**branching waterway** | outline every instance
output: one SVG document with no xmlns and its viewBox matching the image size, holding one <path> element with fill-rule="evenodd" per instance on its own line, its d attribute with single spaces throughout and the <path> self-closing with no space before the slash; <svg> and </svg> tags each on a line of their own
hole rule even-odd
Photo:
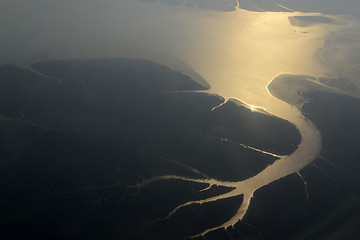
<svg viewBox="0 0 360 240">
<path fill-rule="evenodd" d="M 284 119 L 294 124 L 298 129 L 301 134 L 301 142 L 296 151 L 289 155 L 284 156 L 270 155 L 280 157 L 275 162 L 256 175 L 243 181 L 232 182 L 228 181 L 221 181 L 209 178 L 201 179 L 188 178 L 174 175 L 154 177 L 138 184 L 134 187 L 141 189 L 147 185 L 157 181 L 174 179 L 173 180 L 196 182 L 208 184 L 208 189 L 215 185 L 231 188 L 233 189 L 229 192 L 205 199 L 183 203 L 170 212 L 168 216 L 163 220 L 166 220 L 179 210 L 184 207 L 194 204 L 203 204 L 237 196 L 243 195 L 243 201 L 236 214 L 226 222 L 216 227 L 210 228 L 199 234 L 191 237 L 205 236 L 208 232 L 223 228 L 226 230 L 230 227 L 234 227 L 235 224 L 243 219 L 250 205 L 254 192 L 263 187 L 275 181 L 294 173 L 296 173 L 300 176 L 300 170 L 312 162 L 315 158 L 320 156 L 321 144 L 321 137 L 319 132 L 315 125 L 303 116 L 299 110 L 287 104 L 283 104 L 282 108 L 275 108 L 273 112 L 270 106 L 266 110 L 270 113 Z M 257 151 L 263 152 L 265 154 L 271 154 L 267 152 L 249 147 Z"/>
<path fill-rule="evenodd" d="M 288 121 L 296 126 L 301 135 L 301 142 L 296 151 L 286 156 L 281 156 L 272 164 L 256 175 L 243 181 L 234 182 L 222 181 L 210 178 L 196 179 L 172 175 L 155 177 L 133 186 L 140 189 L 151 183 L 170 179 L 208 184 L 208 189 L 215 185 L 233 189 L 226 193 L 200 200 L 186 202 L 173 209 L 165 219 L 169 218 L 179 210 L 193 204 L 203 204 L 242 195 L 243 201 L 235 214 L 228 221 L 204 231 L 192 237 L 204 236 L 209 232 L 222 228 L 226 230 L 242 220 L 248 211 L 254 192 L 271 183 L 294 173 L 301 177 L 300 171 L 320 155 L 321 145 L 321 136 L 316 126 L 309 120 L 304 117 L 299 109 L 280 100 L 271 95 L 267 88 L 269 84 L 278 74 L 285 73 L 310 75 L 318 77 L 326 73 L 327 69 L 323 66 L 315 56 L 317 51 L 321 46 L 327 33 L 334 26 L 328 26 L 309 28 L 310 33 L 306 35 L 297 33 L 287 19 L 295 13 L 250 13 L 239 10 L 232 13 L 218 14 L 218 16 L 204 17 L 195 23 L 199 32 L 188 30 L 192 29 L 190 25 L 185 27 L 192 36 L 193 41 L 183 47 L 189 47 L 192 51 L 178 51 L 178 46 L 164 51 L 183 61 L 206 80 L 212 88 L 207 92 L 222 96 L 225 100 L 234 99 L 254 111 L 261 109 L 275 116 Z M 148 58 L 162 64 L 167 64 L 158 58 L 154 59 Z M 215 108 L 221 108 L 222 104 Z M 175 66 L 169 65 L 177 70 Z"/>
<path fill-rule="evenodd" d="M 55 17 L 48 19 L 48 14 L 59 9 L 49 9 L 48 13 L 37 14 L 38 21 L 46 19 L 41 38 L 47 41 L 38 41 L 37 36 L 33 36 L 35 44 L 25 49 L 26 58 L 19 53 L 12 56 L 13 62 L 24 64 L 44 60 L 51 60 L 58 58 L 79 58 L 80 55 L 91 58 L 100 58 L 119 57 L 150 60 L 187 74 L 198 80 L 204 79 L 212 87 L 206 92 L 222 96 L 225 100 L 234 99 L 254 111 L 261 110 L 294 124 L 301 134 L 301 142 L 296 151 L 286 156 L 270 153 L 280 158 L 256 175 L 243 181 L 230 182 L 209 178 L 198 179 L 172 175 L 155 177 L 144 181 L 132 187 L 140 189 L 151 183 L 172 179 L 180 181 L 187 181 L 215 186 L 222 186 L 232 188 L 229 192 L 205 199 L 183 203 L 168 214 L 167 219 L 180 209 L 193 204 L 202 204 L 242 195 L 243 201 L 236 214 L 223 224 L 206 230 L 193 237 L 203 236 L 209 232 L 221 228 L 227 229 L 243 219 L 249 207 L 254 192 L 269 184 L 291 174 L 298 173 L 320 155 L 321 145 L 321 136 L 316 126 L 302 115 L 300 110 L 272 96 L 266 86 L 280 74 L 306 75 L 315 77 L 328 76 L 339 77 L 340 69 L 330 69 L 336 58 L 336 52 L 331 51 L 331 44 L 337 44 L 332 33 L 341 31 L 351 31 L 351 26 L 347 23 L 348 19 L 341 16 L 329 16 L 330 21 L 305 25 L 298 24 L 295 26 L 290 23 L 289 17 L 300 16 L 322 16 L 317 13 L 282 12 L 278 13 L 266 12 L 251 12 L 240 9 L 230 12 L 217 12 L 204 9 L 181 6 L 164 5 L 159 2 L 147 3 L 131 0 L 109 1 L 105 14 L 97 15 L 92 12 L 88 13 L 85 25 L 78 21 L 72 24 L 77 17 L 76 13 L 66 14 L 67 18 L 59 24 Z M 55 47 L 63 49 L 60 54 L 56 54 Z M 252 149 L 269 155 L 269 153 L 261 149 Z M 42 51 L 44 57 L 33 57 Z M 332 35 L 332 42 L 325 41 Z M 340 56 L 343 61 L 347 56 Z M 326 58 L 331 55 L 332 61 Z"/>
</svg>

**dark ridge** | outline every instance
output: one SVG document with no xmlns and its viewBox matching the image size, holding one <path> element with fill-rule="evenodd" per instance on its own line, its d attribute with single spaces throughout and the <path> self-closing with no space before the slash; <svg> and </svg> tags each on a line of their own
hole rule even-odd
<svg viewBox="0 0 360 240">
<path fill-rule="evenodd" d="M 190 78 L 182 73 L 173 71 L 166 67 L 144 60 L 114 59 L 95 59 L 91 60 L 77 60 L 51 61 L 38 63 L 31 65 L 31 67 L 44 74 L 65 80 L 73 80 L 82 81 L 91 88 L 98 91 L 105 90 L 108 92 L 99 92 L 98 94 L 108 95 L 110 90 L 118 93 L 123 89 L 120 85 L 127 85 L 127 88 L 134 88 L 138 92 L 152 92 L 190 90 L 206 90 L 204 87 L 195 82 Z M 150 75 L 153 79 L 148 79 Z"/>
</svg>

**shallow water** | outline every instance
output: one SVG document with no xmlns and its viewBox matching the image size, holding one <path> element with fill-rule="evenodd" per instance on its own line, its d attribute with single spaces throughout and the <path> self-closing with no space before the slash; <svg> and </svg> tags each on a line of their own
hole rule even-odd
<svg viewBox="0 0 360 240">
<path fill-rule="evenodd" d="M 245 104 L 254 111 L 262 109 L 295 125 L 301 133 L 302 140 L 297 150 L 288 156 L 284 156 L 255 176 L 242 182 L 223 182 L 214 180 L 205 180 L 210 185 L 217 184 L 236 188 L 231 192 L 213 199 L 203 200 L 207 202 L 243 194 L 244 201 L 237 214 L 227 223 L 215 228 L 232 226 L 244 217 L 254 192 L 264 186 L 293 173 L 297 173 L 319 156 L 321 148 L 321 136 L 315 125 L 305 118 L 298 109 L 272 96 L 267 87 L 271 81 L 281 74 L 307 75 L 315 77 L 344 77 L 358 86 L 357 78 L 360 71 L 352 62 L 360 58 L 358 51 L 360 44 L 356 37 L 359 33 L 358 19 L 341 16 L 327 16 L 331 21 L 309 24 L 307 28 L 290 24 L 289 17 L 298 16 L 323 16 L 319 14 L 292 12 L 281 13 L 263 12 L 252 12 L 239 9 L 231 12 L 217 12 L 204 9 L 181 6 L 162 5 L 158 2 L 149 4 L 131 0 L 115 1 L 108 0 L 105 5 L 93 3 L 86 9 L 77 4 L 72 8 L 51 4 L 38 0 L 47 11 L 39 11 L 35 4 L 28 4 L 28 14 L 19 18 L 13 17 L 14 26 L 5 29 L 6 37 L 1 39 L 0 48 L 3 52 L 0 63 L 10 62 L 27 66 L 34 62 L 47 60 L 79 58 L 107 58 L 120 57 L 142 59 L 147 59 L 204 80 L 212 87 L 208 92 L 220 95 L 226 100 L 233 98 Z M 190 179 L 169 176 L 176 179 L 193 181 Z"/>
</svg>

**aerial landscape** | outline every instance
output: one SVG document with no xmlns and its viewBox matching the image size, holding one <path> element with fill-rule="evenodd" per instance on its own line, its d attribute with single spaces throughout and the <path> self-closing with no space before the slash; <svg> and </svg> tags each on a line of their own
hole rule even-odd
<svg viewBox="0 0 360 240">
<path fill-rule="evenodd" d="M 272 2 L 261 0 L 124 0 L 86 1 L 4 0 L 0 4 L 0 132 L 0 239 L 218 239 L 360 239 L 360 160 L 360 1 L 295 0 Z"/>
</svg>

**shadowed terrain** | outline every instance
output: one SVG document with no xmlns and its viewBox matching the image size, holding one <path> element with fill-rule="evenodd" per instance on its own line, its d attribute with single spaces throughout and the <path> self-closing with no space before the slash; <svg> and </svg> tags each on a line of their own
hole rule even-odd
<svg viewBox="0 0 360 240">
<path fill-rule="evenodd" d="M 273 81 L 269 88 L 273 94 L 293 104 L 299 99 L 302 99 L 301 109 L 306 117 L 316 124 L 320 131 L 323 141 L 321 156 L 301 171 L 299 175 L 294 174 L 280 180 L 257 192 L 254 196 L 254 203 L 250 209 L 245 221 L 256 225 L 266 239 L 355 239 L 359 237 L 360 211 L 359 201 L 360 197 L 360 180 L 357 173 L 360 168 L 358 157 L 360 153 L 360 129 L 358 125 L 360 118 L 360 103 L 359 99 L 331 92 L 326 86 L 322 86 L 313 82 L 315 79 L 308 76 L 283 75 Z"/>
<path fill-rule="evenodd" d="M 224 101 L 220 97 L 203 92 L 204 88 L 186 76 L 150 62 L 121 59 L 106 60 L 79 60 L 46 62 L 32 65 L 32 70 L 24 69 L 11 65 L 0 67 L 0 106 L 1 200 L 0 235 L 2 239 L 100 239 L 129 239 L 180 239 L 200 232 L 227 220 L 242 203 L 242 195 L 199 206 L 195 205 L 182 209 L 166 221 L 152 222 L 157 219 L 167 216 L 176 206 L 187 201 L 206 198 L 230 191 L 227 187 L 214 186 L 207 189 L 207 184 L 178 181 L 176 179 L 149 184 L 141 189 L 141 193 L 130 186 L 151 177 L 173 174 L 180 176 L 199 178 L 211 177 L 225 181 L 239 181 L 255 175 L 274 161 L 276 157 L 256 151 L 251 148 L 264 149 L 278 155 L 289 154 L 295 150 L 300 140 L 297 130 L 289 122 L 264 114 L 254 112 L 231 101 L 212 111 L 210 110 Z M 237 230 L 255 239 L 259 236 L 254 227 L 239 222 Z M 220 230 L 207 234 L 224 236 L 225 232 Z"/>
</svg>

